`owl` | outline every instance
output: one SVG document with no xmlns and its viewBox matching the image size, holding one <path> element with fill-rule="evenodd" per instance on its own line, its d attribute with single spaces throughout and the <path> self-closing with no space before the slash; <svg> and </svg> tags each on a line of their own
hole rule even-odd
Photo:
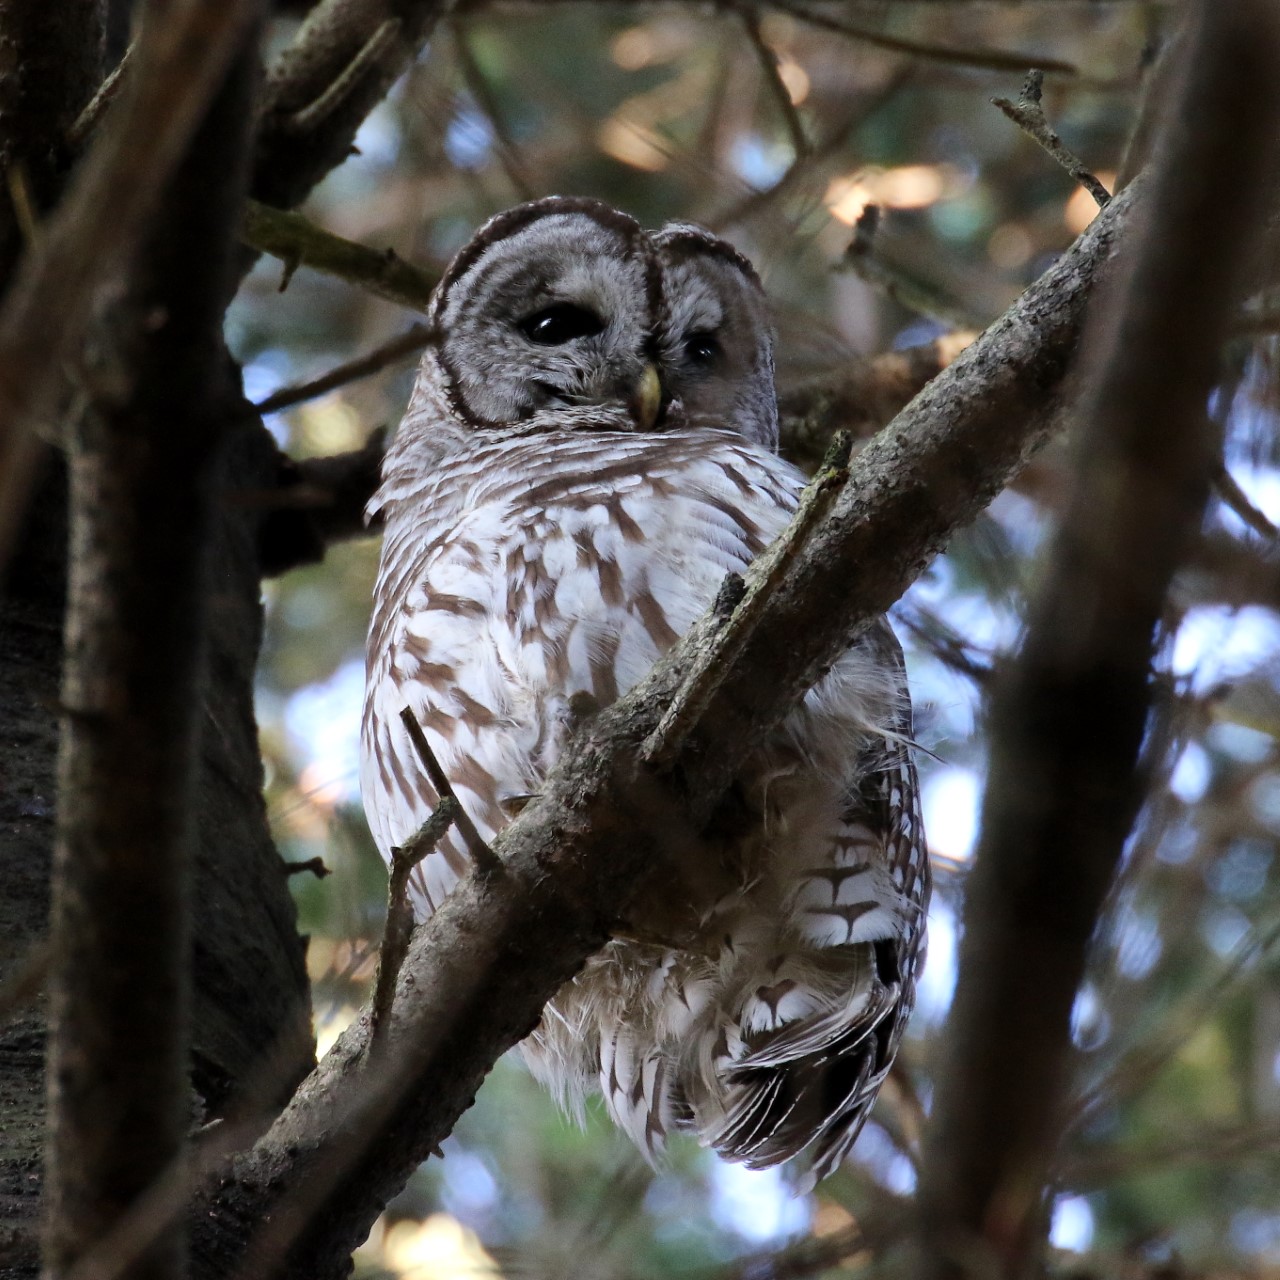
<svg viewBox="0 0 1280 1280">
<path fill-rule="evenodd" d="M 749 262 L 724 240 L 688 223 L 649 233 L 624 214 L 591 200 L 551 197 L 495 216 L 451 262 L 432 300 L 432 332 L 407 412 L 386 454 L 381 487 L 371 503 L 386 527 L 367 651 L 361 782 L 370 827 L 384 855 L 413 835 L 438 802 L 399 717 L 411 708 L 473 824 L 490 839 L 534 796 L 583 719 L 629 690 L 710 605 L 727 573 L 743 573 L 793 515 L 806 478 L 779 456 L 771 335 L 762 288 Z M 758 1169 L 789 1161 L 808 1184 L 833 1171 L 849 1151 L 894 1057 L 910 1010 L 923 947 L 929 879 L 911 748 L 910 706 L 899 646 L 884 620 L 852 645 L 744 767 L 734 786 L 733 820 L 719 818 L 665 870 L 662 900 L 639 904 L 607 945 L 553 999 L 521 1049 L 530 1068 L 572 1111 L 598 1091 L 611 1117 L 651 1159 L 674 1131 L 687 1131 L 725 1157 Z M 428 917 L 470 867 L 466 845 L 454 830 L 417 868 L 411 885 L 418 917 Z"/>
</svg>

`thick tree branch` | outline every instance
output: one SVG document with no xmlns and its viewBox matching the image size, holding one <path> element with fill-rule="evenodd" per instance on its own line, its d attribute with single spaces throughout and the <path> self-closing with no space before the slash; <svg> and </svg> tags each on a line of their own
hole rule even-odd
<svg viewBox="0 0 1280 1280">
<path fill-rule="evenodd" d="M 1174 571 L 1191 547 L 1208 491 L 1214 452 L 1206 408 L 1244 267 L 1263 230 L 1264 195 L 1276 161 L 1280 108 L 1273 70 L 1280 59 L 1280 18 L 1267 0 L 1227 6 L 1205 3 L 1185 67 L 1187 75 L 1152 185 L 1147 217 L 1114 303 L 1095 323 L 1088 383 L 1079 408 L 1078 472 L 1070 503 L 1033 608 L 1024 649 L 995 697 L 989 785 L 975 870 L 970 880 L 960 974 L 923 1166 L 920 1211 L 924 1252 L 918 1274 L 928 1279 L 1030 1275 L 1044 1238 L 1044 1197 L 1061 1111 L 1070 1042 L 1070 1017 L 1096 921 L 1144 788 L 1137 761 L 1151 696 L 1149 674 L 1154 635 Z"/>
<path fill-rule="evenodd" d="M 224 4 L 175 7 L 142 34 L 127 88 L 37 244 L 29 247 L 0 311 L 0 575 L 22 517 L 38 454 L 33 425 L 62 372 L 62 357 L 85 328 L 96 292 L 126 266 L 145 232 L 160 195 L 244 31 L 258 0 L 226 0 Z"/>
<path fill-rule="evenodd" d="M 599 715 L 573 744 L 543 791 L 496 842 L 504 874 L 464 881 L 413 941 L 386 1032 L 389 1053 L 377 1064 L 369 1061 L 367 1020 L 344 1036 L 253 1150 L 239 1158 L 193 1214 L 202 1276 L 223 1276 L 239 1259 L 241 1275 L 335 1276 L 388 1197 L 447 1134 L 498 1056 L 533 1028 L 546 1001 L 604 941 L 638 891 L 661 880 L 666 859 L 715 807 L 741 761 L 860 631 L 894 601 L 957 526 L 975 517 L 1044 437 L 1080 331 L 1085 300 L 1133 210 L 1140 185 L 1114 201 L 1067 254 L 862 452 L 852 479 L 791 561 L 789 574 L 768 586 L 770 599 L 666 770 L 641 765 L 640 751 L 683 682 L 713 651 L 723 613 L 707 615 L 633 693 Z"/>
<path fill-rule="evenodd" d="M 426 43 L 434 25 L 448 6 L 441 0 L 321 0 L 309 13 L 296 37 L 270 71 L 264 95 L 257 139 L 251 194 L 261 202 L 282 209 L 292 209 L 306 197 L 317 182 L 348 157 L 360 124 Z"/>
<path fill-rule="evenodd" d="M 28 521 L 22 531 L 25 554 L 13 572 L 5 574 L 0 553 L 0 719 L 8 748 L 0 765 L 0 974 L 6 1011 L 0 1029 L 0 1095 L 5 1101 L 0 1140 L 0 1268 L 38 1270 L 39 1183 L 30 1177 L 43 1155 L 43 1011 L 24 1002 L 32 987 L 41 987 L 47 966 L 47 891 L 55 789 L 56 725 L 47 707 L 57 704 L 61 602 L 65 540 L 60 514 L 60 477 L 48 473 L 38 520 Z M 99 75 L 102 23 L 97 0 L 73 0 L 54 6 L 38 0 L 0 0 L 0 169 L 21 174 L 40 218 L 59 195 L 66 176 L 62 134 L 88 97 Z M 0 195 L 0 282 L 7 285 L 24 247 L 5 194 Z M 0 491 L 10 483 L 3 446 L 0 442 Z M 6 509 L 0 504 L 0 529 L 5 525 Z"/>
<path fill-rule="evenodd" d="M 72 150 L 65 141 L 72 123 L 94 92 L 100 75 L 103 23 L 98 0 L 72 0 L 52 6 L 36 0 L 0 0 L 0 35 L 7 51 L 0 74 L 0 171 L 12 181 L 17 176 L 31 196 L 37 218 L 55 203 L 71 160 Z M 0 282 L 6 282 L 23 251 L 25 237 L 14 215 L 14 207 L 7 194 L 0 198 Z"/>
<path fill-rule="evenodd" d="M 238 398 L 220 341 L 221 316 L 234 286 L 232 255 L 247 166 L 256 64 L 255 27 L 240 32 L 245 47 L 163 195 L 162 217 L 145 243 L 97 353 L 95 393 L 70 438 L 71 547 L 63 695 L 64 734 L 53 882 L 49 1083 L 51 1140 L 46 1182 L 46 1276 L 67 1276 L 137 1211 L 150 1187 L 180 1157 L 189 1125 L 190 857 L 202 692 L 208 560 L 218 445 Z M 173 1225 L 119 1273 L 124 1277 L 166 1279 L 182 1274 L 183 1234 Z M 164 6 L 152 6 L 146 20 L 163 23 Z"/>
</svg>

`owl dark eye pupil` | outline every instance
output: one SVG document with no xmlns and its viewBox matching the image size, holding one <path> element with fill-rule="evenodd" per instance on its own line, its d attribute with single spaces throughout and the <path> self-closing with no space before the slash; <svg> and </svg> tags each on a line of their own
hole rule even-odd
<svg viewBox="0 0 1280 1280">
<path fill-rule="evenodd" d="M 518 327 L 528 339 L 536 344 L 550 346 L 563 344 L 577 338 L 592 336 L 601 333 L 605 327 L 603 322 L 593 311 L 568 303 L 558 303 L 537 312 L 521 321 Z"/>
<path fill-rule="evenodd" d="M 687 359 L 693 364 L 704 365 L 711 363 L 720 352 L 720 345 L 713 333 L 697 333 L 690 336 L 685 343 L 685 351 Z"/>
</svg>

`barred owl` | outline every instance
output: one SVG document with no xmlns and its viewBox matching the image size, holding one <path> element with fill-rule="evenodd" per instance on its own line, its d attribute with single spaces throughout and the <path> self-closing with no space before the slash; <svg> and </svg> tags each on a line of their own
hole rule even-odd
<svg viewBox="0 0 1280 1280">
<path fill-rule="evenodd" d="M 494 217 L 452 261 L 432 301 L 434 333 L 371 507 L 383 515 L 385 535 L 368 645 L 361 784 L 371 829 L 384 855 L 415 833 L 437 801 L 398 716 L 410 706 L 479 832 L 493 837 L 538 789 L 587 706 L 604 706 L 629 690 L 709 605 L 727 573 L 741 573 L 789 520 L 806 479 L 778 456 L 771 334 L 762 291 L 751 265 L 728 244 L 689 224 L 647 234 L 627 216 L 593 201 L 551 197 Z M 696 937 L 673 941 L 649 920 L 622 930 L 552 1001 L 522 1049 L 530 1068 L 572 1109 L 597 1090 L 614 1121 L 652 1158 L 672 1131 L 687 1131 L 728 1159 L 763 1168 L 797 1157 L 809 1183 L 833 1170 L 849 1150 L 892 1062 L 912 1004 L 929 886 L 910 745 L 910 710 L 899 646 L 883 620 L 851 647 L 744 769 L 736 784 L 748 820 L 706 835 L 707 866 L 686 866 L 664 895 L 696 911 Z M 427 917 L 469 867 L 467 848 L 454 831 L 418 867 L 412 885 L 418 917 Z"/>
</svg>

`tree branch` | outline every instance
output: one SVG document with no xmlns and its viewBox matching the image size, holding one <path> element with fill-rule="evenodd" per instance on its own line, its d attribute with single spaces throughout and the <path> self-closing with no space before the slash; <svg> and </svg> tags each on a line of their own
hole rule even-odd
<svg viewBox="0 0 1280 1280">
<path fill-rule="evenodd" d="M 247 26 L 258 0 L 228 0 L 220 6 L 181 6 L 143 32 L 130 79 L 108 127 L 97 140 L 37 244 L 29 247 L 0 311 L 0 569 L 2 573 L 25 508 L 39 450 L 31 429 L 62 370 L 62 358 L 87 323 L 91 302 L 103 282 L 117 275 L 136 251 L 163 190 Z"/>
<path fill-rule="evenodd" d="M 270 70 L 264 94 L 257 139 L 251 194 L 257 201 L 283 209 L 292 209 L 304 199 L 319 180 L 348 157 L 361 123 L 425 44 L 432 29 L 449 5 L 441 0 L 322 0 L 308 14 L 296 37 Z"/>
<path fill-rule="evenodd" d="M 1037 69 L 1028 73 L 1019 97 L 1016 101 L 1003 97 L 992 98 L 992 103 L 1034 141 L 1078 183 L 1086 188 L 1100 208 L 1110 200 L 1110 194 L 1098 178 L 1067 148 L 1049 122 L 1042 105 L 1044 71 Z"/>
<path fill-rule="evenodd" d="M 183 1151 L 189 1122 L 190 858 L 205 633 L 206 572 L 218 438 L 226 429 L 235 395 L 220 338 L 221 317 L 234 286 L 232 255 L 252 125 L 256 26 L 239 23 L 243 52 L 210 107 L 171 183 L 161 187 L 163 217 L 145 243 L 97 355 L 94 397 L 68 442 L 71 489 L 71 546 L 63 700 L 64 725 L 51 916 L 50 1144 L 46 1184 L 46 1275 L 67 1276 L 136 1208 Z M 120 1274 L 149 1280 L 181 1274 L 183 1233 L 171 1227 Z M 165 36 L 166 5 L 152 5 L 144 21 Z"/>
<path fill-rule="evenodd" d="M 1149 674 L 1154 636 L 1173 573 L 1191 547 L 1206 500 L 1215 451 L 1206 409 L 1244 268 L 1263 229 L 1264 195 L 1277 158 L 1280 113 L 1273 69 L 1280 58 L 1280 20 L 1268 0 L 1228 6 L 1205 3 L 1147 206 L 1149 212 L 1113 305 L 1096 317 L 1083 369 L 1091 373 L 1077 416 L 1081 425 L 1074 490 L 1031 614 L 1025 645 L 994 700 L 991 762 L 980 844 L 969 886 L 959 978 L 926 1148 L 920 1197 L 921 1277 L 1022 1276 L 1034 1269 L 1045 1236 L 1045 1188 L 1062 1113 L 1072 1011 L 1096 921 L 1145 786 L 1137 762 L 1151 697 Z"/>
<path fill-rule="evenodd" d="M 771 597 L 665 772 L 643 767 L 638 754 L 686 676 L 711 652 L 723 615 L 708 614 L 629 696 L 602 712 L 573 743 L 544 789 L 495 843 L 504 874 L 465 880 L 413 940 L 387 1030 L 385 1065 L 369 1062 L 367 1020 L 345 1034 L 253 1150 L 240 1157 L 199 1204 L 192 1219 L 204 1276 L 225 1276 L 238 1258 L 241 1276 L 335 1277 L 385 1201 L 452 1128 L 497 1057 L 533 1029 L 547 1000 L 604 941 L 629 902 L 661 873 L 672 848 L 713 809 L 742 760 L 860 631 L 890 605 L 957 526 L 975 517 L 1045 436 L 1079 332 L 1085 299 L 1133 210 L 1140 183 L 1109 206 L 1067 254 L 861 453 L 850 481 L 769 592 Z"/>
<path fill-rule="evenodd" d="M 285 212 L 251 200 L 246 202 L 241 237 L 247 245 L 279 259 L 284 265 L 282 291 L 301 265 L 353 283 L 380 297 L 418 311 L 424 311 L 438 277 L 404 261 L 392 250 L 376 250 L 326 231 L 300 214 Z"/>
</svg>

